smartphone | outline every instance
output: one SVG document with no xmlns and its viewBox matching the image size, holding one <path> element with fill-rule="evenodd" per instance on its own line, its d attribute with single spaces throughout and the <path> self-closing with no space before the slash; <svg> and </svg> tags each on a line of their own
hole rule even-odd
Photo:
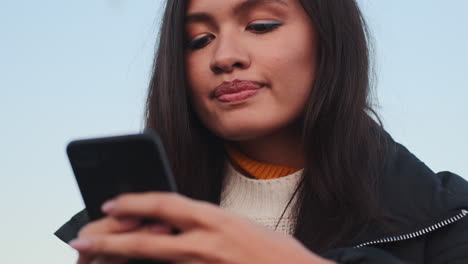
<svg viewBox="0 0 468 264">
<path fill-rule="evenodd" d="M 67 147 L 67 153 L 91 222 L 104 216 L 101 210 L 102 203 L 113 198 L 122 193 L 129 193 L 153 191 L 162 191 L 177 192 L 176 183 L 173 175 L 160 137 L 154 131 L 138 134 L 78 140 L 70 142 Z M 167 262 L 139 259 L 131 259 L 128 264 L 167 264 Z M 177 234 L 177 229 L 172 231 Z"/>
<path fill-rule="evenodd" d="M 67 153 L 77 182 L 89 216 L 90 220 L 95 220 L 104 216 L 101 210 L 102 203 L 123 193 L 129 193 L 155 191 L 162 191 L 177 192 L 176 184 L 160 137 L 155 132 L 146 132 L 137 134 L 70 141 L 67 147 Z"/>
</svg>

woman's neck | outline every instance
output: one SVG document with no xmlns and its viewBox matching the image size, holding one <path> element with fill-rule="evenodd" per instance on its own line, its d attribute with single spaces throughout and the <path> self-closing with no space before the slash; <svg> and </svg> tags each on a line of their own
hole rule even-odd
<svg viewBox="0 0 468 264">
<path fill-rule="evenodd" d="M 245 141 L 237 142 L 231 142 L 235 148 L 250 158 L 260 162 L 293 168 L 304 168 L 304 155 L 302 141 L 302 137 L 299 129 L 288 129 L 263 137 Z"/>
</svg>

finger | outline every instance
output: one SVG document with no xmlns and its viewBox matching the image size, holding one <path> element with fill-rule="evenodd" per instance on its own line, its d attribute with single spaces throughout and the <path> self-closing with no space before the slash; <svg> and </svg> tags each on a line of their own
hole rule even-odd
<svg viewBox="0 0 468 264">
<path fill-rule="evenodd" d="M 219 218 L 223 215 L 220 208 L 212 204 L 205 202 L 194 200 L 175 193 L 155 192 L 147 192 L 149 193 L 129 194 L 125 194 L 120 196 L 115 199 L 105 203 L 103 207 L 103 211 L 108 214 L 114 216 L 122 216 L 145 217 L 154 219 L 158 219 L 182 229 L 186 229 L 195 226 L 210 226 L 223 220 Z"/>
<path fill-rule="evenodd" d="M 120 257 L 115 256 L 99 255 L 100 256 L 96 256 L 89 264 L 124 264 L 128 262 L 128 259 Z"/>
<path fill-rule="evenodd" d="M 183 260 L 185 261 L 180 261 L 176 263 L 172 263 L 175 264 L 207 264 L 207 262 L 196 260 Z"/>
<path fill-rule="evenodd" d="M 79 232 L 79 236 L 93 234 L 113 233 L 117 233 L 129 231 L 134 229 L 139 226 L 140 220 L 134 218 L 126 217 L 124 218 L 106 217 L 92 222 L 83 227 Z"/>
<path fill-rule="evenodd" d="M 149 259 L 171 261 L 193 258 L 196 254 L 194 249 L 197 243 L 189 243 L 189 240 L 183 239 L 179 236 L 165 235 L 156 235 L 145 232 L 131 232 L 127 233 L 102 235 L 77 239 L 72 246 L 82 254 L 95 255 L 110 255 L 128 258 Z"/>
<path fill-rule="evenodd" d="M 86 254 L 80 253 L 77 262 L 77 264 L 124 264 L 128 262 L 128 259 L 123 257 L 111 256 L 103 255 L 95 256 L 97 255 Z"/>
<path fill-rule="evenodd" d="M 148 224 L 142 227 L 143 230 L 146 230 L 151 233 L 158 234 L 171 234 L 172 232 L 172 228 L 169 226 L 164 224 L 156 223 L 151 223 L 153 224 Z"/>
<path fill-rule="evenodd" d="M 94 257 L 93 255 L 88 254 L 80 253 L 77 261 L 77 264 L 90 264 L 92 261 Z"/>
</svg>

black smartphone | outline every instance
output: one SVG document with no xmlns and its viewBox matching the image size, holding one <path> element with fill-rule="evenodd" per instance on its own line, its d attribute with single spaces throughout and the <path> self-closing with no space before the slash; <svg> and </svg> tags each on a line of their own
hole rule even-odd
<svg viewBox="0 0 468 264">
<path fill-rule="evenodd" d="M 90 220 L 95 220 L 104 216 L 100 208 L 104 202 L 120 194 L 132 192 L 163 191 L 177 192 L 176 184 L 160 138 L 155 132 L 147 132 L 139 134 L 78 140 L 70 142 L 67 147 L 67 153 L 88 213 Z"/>
<path fill-rule="evenodd" d="M 154 191 L 162 191 L 177 192 L 176 184 L 160 137 L 155 132 L 146 132 L 139 134 L 78 140 L 70 142 L 67 147 L 67 153 L 77 182 L 89 216 L 90 220 L 95 220 L 104 216 L 101 210 L 102 203 L 123 193 L 128 193 Z M 166 262 L 137 259 L 128 261 L 132 264 L 162 264 Z"/>
</svg>

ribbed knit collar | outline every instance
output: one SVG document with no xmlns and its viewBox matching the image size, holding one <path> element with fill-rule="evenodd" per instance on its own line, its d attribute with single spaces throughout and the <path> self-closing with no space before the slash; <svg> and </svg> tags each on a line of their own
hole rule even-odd
<svg viewBox="0 0 468 264">
<path fill-rule="evenodd" d="M 290 175 L 301 170 L 301 169 L 287 167 L 270 164 L 257 161 L 250 158 L 229 146 L 226 146 L 226 150 L 229 157 L 234 167 L 240 168 L 243 173 L 252 178 L 261 180 L 272 179 L 278 178 Z"/>
</svg>

